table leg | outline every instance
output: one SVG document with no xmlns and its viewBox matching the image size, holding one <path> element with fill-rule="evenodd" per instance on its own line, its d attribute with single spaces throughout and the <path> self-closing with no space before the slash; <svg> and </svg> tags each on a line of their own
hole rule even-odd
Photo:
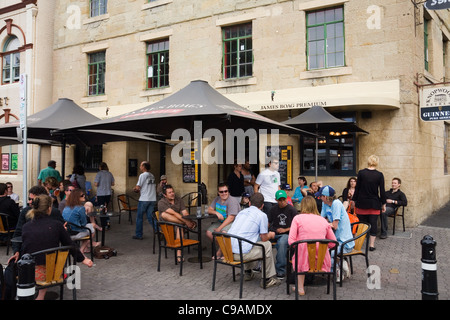
<svg viewBox="0 0 450 320">
<path fill-rule="evenodd" d="M 102 229 L 101 242 L 101 246 L 105 246 L 105 234 L 107 223 L 107 219 L 109 218 L 105 217 L 105 218 L 102 217 L 100 218 L 101 222 Z"/>
<path fill-rule="evenodd" d="M 203 269 L 202 260 L 202 227 L 201 229 L 202 223 L 202 219 L 200 218 L 197 219 L 198 223 L 197 222 L 198 230 L 198 238 L 199 244 L 198 257 L 200 264 L 200 269 Z"/>
</svg>

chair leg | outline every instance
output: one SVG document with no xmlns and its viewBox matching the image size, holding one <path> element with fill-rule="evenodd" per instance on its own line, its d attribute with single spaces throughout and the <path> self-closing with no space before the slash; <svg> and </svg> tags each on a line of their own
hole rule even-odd
<svg viewBox="0 0 450 320">
<path fill-rule="evenodd" d="M 393 217 L 393 233 L 391 234 L 395 235 L 395 231 L 396 219 L 396 214 L 397 216 L 396 212 Z"/>
<path fill-rule="evenodd" d="M 403 211 L 402 217 L 403 231 L 404 233 L 405 231 L 405 222 L 404 217 L 404 213 Z"/>
<path fill-rule="evenodd" d="M 218 262 L 214 261 L 213 277 L 212 284 L 212 291 L 215 291 L 215 283 L 216 277 L 217 263 Z"/>
<path fill-rule="evenodd" d="M 244 269 L 244 265 L 242 262 L 241 266 L 240 283 L 240 291 L 239 296 L 240 300 L 242 298 L 243 288 L 243 282 L 245 270 Z M 234 268 L 233 269 L 234 271 Z"/>
<path fill-rule="evenodd" d="M 159 273 L 160 269 L 161 257 L 161 245 L 159 248 L 158 261 L 158 265 L 157 270 Z"/>
</svg>

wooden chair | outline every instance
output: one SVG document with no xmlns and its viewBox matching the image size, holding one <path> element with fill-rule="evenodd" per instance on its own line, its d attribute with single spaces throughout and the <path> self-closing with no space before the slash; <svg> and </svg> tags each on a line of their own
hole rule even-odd
<svg viewBox="0 0 450 320">
<path fill-rule="evenodd" d="M 263 271 L 262 279 L 266 279 L 265 253 L 265 249 L 263 245 L 259 243 L 255 243 L 248 240 L 244 238 L 234 235 L 226 233 L 217 232 L 213 232 L 213 239 L 214 265 L 213 277 L 212 286 L 212 291 L 216 290 L 215 289 L 215 282 L 216 278 L 217 264 L 226 265 L 232 267 L 233 281 L 236 281 L 235 268 L 240 268 L 240 285 L 239 298 L 242 298 L 243 288 L 243 283 L 245 271 L 245 264 L 252 263 L 256 261 L 262 261 L 262 273 Z M 260 258 L 249 260 L 244 260 L 242 250 L 242 242 L 246 242 L 251 244 L 252 246 L 256 246 L 261 247 L 262 257 Z M 232 238 L 238 241 L 240 256 L 239 260 L 235 260 L 232 250 L 231 240 Z M 223 261 L 217 257 L 216 243 L 218 244 L 221 251 L 224 257 Z M 266 287 L 266 281 L 263 281 L 263 286 L 265 290 Z"/>
<path fill-rule="evenodd" d="M 36 290 L 40 290 L 46 288 L 57 286 L 60 286 L 60 300 L 63 300 L 64 285 L 68 282 L 64 274 L 64 268 L 68 259 L 70 250 L 77 250 L 76 246 L 64 246 L 62 247 L 57 247 L 39 251 L 31 254 L 34 257 L 39 256 L 37 255 L 45 254 L 46 260 L 46 279 L 43 281 L 36 281 Z M 74 284 L 73 289 L 73 300 L 76 300 L 76 289 Z M 75 259 L 73 259 L 73 265 L 77 265 Z"/>
<path fill-rule="evenodd" d="M 323 271 L 322 269 L 326 254 L 329 250 L 331 256 L 336 256 L 337 250 L 339 244 L 336 240 L 322 239 L 308 239 L 304 240 L 300 240 L 295 242 L 290 245 L 287 255 L 286 274 L 286 279 L 287 293 L 290 294 L 289 285 L 289 280 L 292 272 L 295 280 L 295 299 L 298 300 L 298 275 L 316 275 L 320 274 L 328 276 L 327 287 L 327 294 L 330 294 L 330 285 L 331 277 L 332 275 L 333 291 L 333 299 L 336 300 L 336 259 L 332 259 L 333 263 L 330 271 Z M 298 264 L 299 254 L 295 254 L 295 259 L 292 261 L 293 254 L 298 252 L 298 247 L 303 244 L 307 245 L 309 264 L 309 270 L 304 272 L 298 271 Z M 330 244 L 334 244 L 333 248 L 329 248 Z M 294 265 L 293 272 L 292 271 L 292 265 Z"/>
<path fill-rule="evenodd" d="M 198 201 L 199 197 L 199 192 L 195 191 L 196 192 L 191 192 L 186 194 L 181 197 L 182 201 L 184 201 L 186 208 L 190 215 L 191 213 L 191 208 L 196 208 L 197 206 Z"/>
<path fill-rule="evenodd" d="M 366 239 L 371 227 L 370 223 L 361 222 L 351 223 L 351 227 L 357 226 L 356 232 L 353 238 L 346 241 L 341 244 L 341 249 L 339 253 L 340 263 L 340 270 L 341 268 L 340 277 L 340 285 L 342 288 L 343 268 L 343 261 L 345 257 L 349 258 L 351 274 L 353 274 L 352 256 L 361 255 L 365 257 L 366 265 L 367 269 L 369 266 L 368 253 L 369 243 L 368 239 Z M 348 253 L 343 253 L 344 246 L 351 241 L 356 242 L 352 251 Z M 363 249 L 364 242 L 366 244 Z"/>
<path fill-rule="evenodd" d="M 396 209 L 394 214 L 390 216 L 387 216 L 393 218 L 393 233 L 391 234 L 395 235 L 395 231 L 396 219 L 397 216 L 401 216 L 402 217 L 403 231 L 404 233 L 405 231 L 405 222 L 404 218 L 405 210 L 405 206 L 398 206 Z M 399 211 L 401 207 L 402 212 L 403 213 L 399 214 Z"/>
<path fill-rule="evenodd" d="M 15 227 L 14 229 L 10 229 L 9 220 L 9 215 L 5 213 L 0 213 L 0 234 L 7 235 L 7 246 L 6 255 L 9 255 L 9 250 L 11 246 L 11 238 L 15 231 Z M 3 217 L 5 222 L 4 224 L 3 219 Z"/>
<path fill-rule="evenodd" d="M 156 221 L 165 239 L 158 238 L 159 244 L 159 248 L 158 265 L 157 269 L 158 273 L 160 270 L 161 254 L 162 248 L 174 250 L 175 254 L 175 265 L 180 264 L 180 276 L 182 276 L 182 270 L 184 259 L 184 248 L 187 248 L 191 246 L 197 245 L 199 250 L 201 250 L 201 243 L 197 240 L 182 237 L 185 230 L 192 231 L 184 225 L 179 224 L 170 222 L 162 221 Z M 181 256 L 177 257 L 177 250 L 181 250 Z M 177 239 L 176 236 L 177 231 L 179 236 Z M 181 261 L 177 261 L 178 257 Z"/>
<path fill-rule="evenodd" d="M 69 226 L 69 230 L 71 225 L 79 228 L 87 230 L 89 233 L 89 235 L 79 239 L 74 240 L 79 246 L 80 244 L 80 242 L 85 240 L 89 240 L 90 242 L 90 248 L 91 260 L 94 261 L 94 256 L 93 239 L 92 232 L 88 227 L 77 225 L 73 223 L 69 222 L 67 222 Z M 97 235 L 97 232 L 96 233 Z"/>
<path fill-rule="evenodd" d="M 129 213 L 129 221 L 131 225 L 132 223 L 132 213 L 133 211 L 137 212 L 137 204 L 132 204 L 131 201 L 132 199 L 134 203 L 139 201 L 130 196 L 126 194 L 121 194 L 117 196 L 119 212 L 120 214 L 123 210 Z M 120 222 L 120 216 L 122 215 L 119 215 L 119 224 Z"/>
</svg>

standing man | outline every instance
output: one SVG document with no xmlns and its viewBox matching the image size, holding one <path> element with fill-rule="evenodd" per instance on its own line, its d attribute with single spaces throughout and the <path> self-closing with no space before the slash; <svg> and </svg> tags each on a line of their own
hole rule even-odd
<svg viewBox="0 0 450 320">
<path fill-rule="evenodd" d="M 297 214 L 297 210 L 287 202 L 287 193 L 283 190 L 278 190 L 276 194 L 277 205 L 273 206 L 272 207 L 268 216 L 269 226 L 269 232 L 274 234 L 272 236 L 276 242 L 275 247 L 277 251 L 275 265 L 277 278 L 282 280 L 285 276 L 286 260 L 286 255 L 288 247 L 288 240 L 291 224 L 293 219 Z"/>
<path fill-rule="evenodd" d="M 41 170 L 38 177 L 38 184 L 41 185 L 45 181 L 47 177 L 55 177 L 58 183 L 62 181 L 62 178 L 58 170 L 54 169 L 56 168 L 56 161 L 52 160 L 51 159 L 48 163 L 48 167 L 44 169 Z"/>
<path fill-rule="evenodd" d="M 228 233 L 244 238 L 252 242 L 264 245 L 265 255 L 266 279 L 261 279 L 261 288 L 266 282 L 266 287 L 269 287 L 280 284 L 280 280 L 275 277 L 276 273 L 272 250 L 272 243 L 269 241 L 274 234 L 268 232 L 268 219 L 266 214 L 261 210 L 264 205 L 264 198 L 262 194 L 258 192 L 251 196 L 250 201 L 250 207 L 243 210 L 237 215 Z M 252 246 L 249 242 L 242 241 L 242 252 L 244 261 L 262 257 L 262 249 L 258 246 Z M 240 260 L 240 247 L 237 239 L 231 238 L 232 251 L 234 255 L 235 260 Z M 244 279 L 247 281 L 252 279 L 254 276 L 252 269 L 257 263 L 247 263 L 245 266 L 245 275 Z"/>
<path fill-rule="evenodd" d="M 106 209 L 111 199 L 111 187 L 115 185 L 115 180 L 113 174 L 109 170 L 108 166 L 105 162 L 101 162 L 99 166 L 99 173 L 98 171 L 94 180 L 94 184 L 97 188 L 97 201 L 98 205 L 104 205 Z"/>
<path fill-rule="evenodd" d="M 154 175 L 150 171 L 150 163 L 146 161 L 143 161 L 140 166 L 141 173 L 138 180 L 137 184 L 134 188 L 133 191 L 137 193 L 140 192 L 140 194 L 137 211 L 136 224 L 135 235 L 131 238 L 141 240 L 143 239 L 143 225 L 144 213 L 146 214 L 148 222 L 153 226 L 154 230 L 157 228 L 156 223 L 153 219 L 152 214 L 154 210 L 156 203 L 156 188 L 155 179 Z"/>
<path fill-rule="evenodd" d="M 280 175 L 278 171 L 279 166 L 279 162 L 278 158 L 271 157 L 269 162 L 269 166 L 257 176 L 254 186 L 254 193 L 260 192 L 264 198 L 264 204 L 263 211 L 267 214 L 269 214 L 271 207 L 277 203 L 275 198 L 275 194 L 280 188 Z"/>
<path fill-rule="evenodd" d="M 407 206 L 407 199 L 405 194 L 400 190 L 401 182 L 401 178 L 393 178 L 392 183 L 392 188 L 388 191 L 386 191 L 386 210 L 383 212 L 381 212 L 381 230 L 380 239 L 387 239 L 388 220 L 388 216 L 393 215 L 399 206 Z"/>
</svg>

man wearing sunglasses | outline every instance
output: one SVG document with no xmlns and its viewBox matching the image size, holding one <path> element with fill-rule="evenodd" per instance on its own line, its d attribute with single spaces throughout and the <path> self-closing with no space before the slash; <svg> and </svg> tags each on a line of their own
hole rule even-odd
<svg viewBox="0 0 450 320">
<path fill-rule="evenodd" d="M 212 223 L 206 232 L 207 237 L 212 241 L 213 237 L 212 232 L 219 232 L 223 231 L 227 232 L 230 228 L 236 216 L 240 210 L 240 204 L 238 200 L 230 195 L 228 185 L 224 183 L 220 183 L 218 186 L 218 196 L 216 197 L 208 208 L 208 214 L 217 216 L 219 221 Z M 219 252 L 218 257 L 222 254 Z"/>
</svg>

